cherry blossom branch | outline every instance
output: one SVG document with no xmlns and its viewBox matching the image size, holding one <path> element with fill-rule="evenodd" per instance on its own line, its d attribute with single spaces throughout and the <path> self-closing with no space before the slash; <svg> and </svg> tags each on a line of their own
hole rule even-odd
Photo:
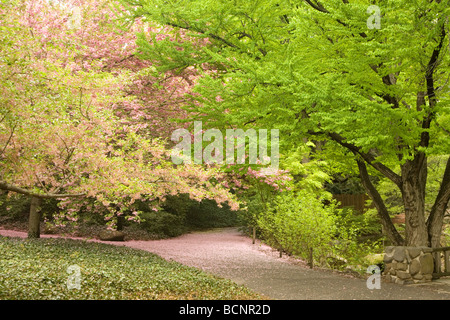
<svg viewBox="0 0 450 320">
<path fill-rule="evenodd" d="M 1 151 L 0 154 L 1 155 L 3 154 L 11 140 L 13 135 L 14 135 L 14 133 L 16 126 L 15 126 L 11 129 L 11 133 L 9 137 Z"/>
<path fill-rule="evenodd" d="M 49 193 L 41 194 L 30 191 L 10 184 L 4 181 L 0 181 L 0 189 L 7 191 L 10 191 L 34 197 L 43 198 L 58 198 L 77 197 L 81 197 L 86 195 L 84 193 L 72 194 L 59 194 Z"/>
</svg>

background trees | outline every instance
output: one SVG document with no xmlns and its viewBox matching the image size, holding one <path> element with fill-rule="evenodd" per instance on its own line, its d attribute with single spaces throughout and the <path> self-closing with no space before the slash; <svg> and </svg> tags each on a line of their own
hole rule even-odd
<svg viewBox="0 0 450 320">
<path fill-rule="evenodd" d="M 194 90 L 198 95 L 198 102 L 191 105 L 191 112 L 216 127 L 272 127 L 280 129 L 284 145 L 283 153 L 287 153 L 306 141 L 323 141 L 314 152 L 314 159 L 326 159 L 333 162 L 337 155 L 356 169 L 363 185 L 375 205 L 387 236 L 395 244 L 439 246 L 444 214 L 450 198 L 450 184 L 449 93 L 447 81 L 449 77 L 448 26 L 449 7 L 447 2 L 419 1 L 413 3 L 402 1 L 378 3 L 381 10 L 381 29 L 368 28 L 367 4 L 360 1 L 329 1 L 325 4 L 315 1 L 294 2 L 286 1 L 235 1 L 232 6 L 226 1 L 193 1 L 123 0 L 130 8 L 131 17 L 148 19 L 161 25 L 174 27 L 174 35 L 179 32 L 210 41 L 201 47 L 185 41 L 163 41 L 156 44 L 141 34 L 138 43 L 141 57 L 152 60 L 160 70 L 183 70 L 194 66 L 203 76 Z M 385 177 L 400 191 L 406 219 L 405 237 L 401 236 L 391 222 L 389 212 L 373 180 L 374 176 Z M 439 190 L 432 202 L 430 212 L 426 211 L 428 160 L 436 156 L 447 158 L 445 169 L 440 177 Z"/>
</svg>

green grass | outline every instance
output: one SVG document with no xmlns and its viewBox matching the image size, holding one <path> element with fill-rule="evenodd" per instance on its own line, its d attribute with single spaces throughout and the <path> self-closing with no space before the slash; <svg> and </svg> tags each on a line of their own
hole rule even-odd
<svg viewBox="0 0 450 320">
<path fill-rule="evenodd" d="M 4 237 L 0 236 L 0 300 L 11 299 L 93 299 L 98 300 L 109 299 L 162 299 L 166 300 L 179 299 L 210 299 L 214 300 L 225 299 L 263 299 L 259 295 L 230 281 L 213 276 L 195 268 L 188 267 L 175 262 L 169 262 L 151 253 L 140 250 L 98 243 L 64 239 L 37 239 L 33 240 Z M 67 282 L 69 275 L 67 268 L 72 265 L 79 265 L 81 273 L 81 289 L 68 289 Z"/>
</svg>

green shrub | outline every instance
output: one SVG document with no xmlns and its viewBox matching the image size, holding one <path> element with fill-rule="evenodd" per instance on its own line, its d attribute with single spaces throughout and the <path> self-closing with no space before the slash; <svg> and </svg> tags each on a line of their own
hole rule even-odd
<svg viewBox="0 0 450 320">
<path fill-rule="evenodd" d="M 30 197 L 24 195 L 13 193 L 8 193 L 4 192 L 0 194 L 0 216 L 8 217 L 9 219 L 17 221 L 26 221 L 28 220 L 30 205 Z M 43 199 L 40 205 L 40 210 L 45 217 L 51 217 L 54 213 L 59 211 L 58 204 L 59 200 L 55 199 Z"/>
<path fill-rule="evenodd" d="M 264 237 L 268 242 L 282 250 L 301 257 L 307 260 L 311 265 L 316 261 L 323 265 L 326 257 L 332 253 L 333 249 L 330 245 L 336 232 L 336 218 L 335 211 L 338 210 L 334 205 L 324 206 L 319 198 L 304 191 L 284 193 L 277 197 L 272 205 L 270 205 L 267 211 L 260 214 L 258 224 L 262 231 Z"/>
<path fill-rule="evenodd" d="M 191 206 L 186 215 L 186 223 L 187 227 L 194 229 L 218 228 L 223 227 L 228 227 L 235 226 L 238 220 L 237 217 L 237 212 L 231 210 L 228 205 L 225 204 L 220 208 L 215 201 L 206 199 L 200 202 L 196 202 Z"/>
<path fill-rule="evenodd" d="M 227 227 L 236 225 L 237 219 L 237 213 L 231 210 L 226 204 L 220 208 L 214 200 L 205 200 L 198 202 L 189 198 L 188 195 L 169 196 L 162 206 L 163 210 L 155 212 L 144 206 L 140 207 L 142 221 L 138 227 L 143 229 L 150 233 L 164 237 L 171 237 L 178 236 L 192 229 L 202 229 L 223 227 Z"/>
<path fill-rule="evenodd" d="M 181 195 L 167 197 L 166 201 L 162 205 L 163 210 L 155 211 L 151 210 L 147 204 L 141 203 L 138 209 L 141 213 L 142 220 L 140 224 L 135 225 L 135 227 L 162 238 L 178 236 L 190 230 L 235 226 L 237 223 L 237 213 L 233 211 L 225 204 L 220 208 L 215 201 L 206 199 L 200 202 L 190 199 L 188 195 L 183 194 Z"/>
<path fill-rule="evenodd" d="M 153 234 L 160 238 L 173 237 L 178 236 L 186 232 L 187 228 L 184 223 L 184 217 L 167 212 L 162 210 L 157 212 L 150 211 L 141 213 L 141 217 L 142 219 L 139 225 L 138 224 L 139 229 L 142 229 L 151 234 Z"/>
<path fill-rule="evenodd" d="M 180 195 L 171 196 L 167 196 L 165 201 L 162 206 L 164 210 L 165 211 L 171 214 L 184 218 L 188 213 L 192 206 L 193 206 L 198 202 L 189 198 L 189 195 L 185 194 L 178 194 Z"/>
<path fill-rule="evenodd" d="M 207 200 L 198 202 L 189 198 L 186 194 L 167 196 L 159 211 L 154 211 L 152 203 L 141 201 L 135 201 L 133 210 L 124 210 L 122 223 L 123 227 L 127 227 L 140 232 L 148 233 L 151 238 L 164 238 L 178 236 L 192 229 L 199 229 L 234 226 L 237 224 L 237 213 L 233 211 L 226 205 L 220 208 L 214 200 Z M 60 200 L 56 199 L 44 199 L 41 204 L 40 209 L 42 220 L 46 222 L 48 226 L 59 225 L 58 230 L 66 232 L 88 230 L 105 227 L 105 212 L 101 206 L 96 206 L 94 199 L 88 198 L 81 199 L 70 199 L 68 207 L 75 211 L 76 221 L 68 220 L 59 206 Z M 1 193 L 0 198 L 0 215 L 1 221 L 9 220 L 24 223 L 28 221 L 30 202 L 29 197 L 13 194 L 8 197 L 6 193 Z M 141 219 L 140 223 L 128 221 L 127 217 L 134 210 L 139 211 Z"/>
<path fill-rule="evenodd" d="M 364 214 L 357 212 L 351 208 L 347 207 L 335 211 L 336 217 L 336 221 L 338 233 L 342 233 L 342 235 L 346 237 L 350 236 L 356 239 L 362 239 L 371 237 L 375 239 L 381 237 L 382 235 L 381 223 L 377 213 L 376 209 L 371 209 L 367 210 Z"/>
<path fill-rule="evenodd" d="M 336 234 L 334 238 L 334 254 L 329 260 L 329 265 L 334 268 L 342 269 L 344 268 L 351 269 L 358 272 L 364 272 L 370 264 L 368 264 L 367 256 L 377 254 L 382 252 L 382 244 L 383 238 L 381 232 L 381 227 L 377 213 L 375 209 L 371 209 L 363 214 L 358 213 L 353 210 L 345 207 L 344 209 L 335 211 Z M 344 262 L 338 265 L 333 264 L 337 259 Z"/>
<path fill-rule="evenodd" d="M 350 268 L 358 271 L 363 270 L 367 263 L 366 255 L 380 253 L 382 249 L 382 239 L 372 239 L 361 241 L 361 236 L 378 232 L 377 217 L 370 213 L 366 215 L 359 215 L 348 209 L 337 209 L 335 202 L 325 205 L 319 196 L 303 191 L 284 193 L 276 198 L 274 202 L 269 206 L 267 211 L 260 213 L 258 223 L 263 239 L 270 245 L 284 252 L 298 256 L 304 259 L 311 265 L 316 264 L 339 269 Z"/>
<path fill-rule="evenodd" d="M 12 193 L 8 195 L 9 194 L 5 192 L 0 194 L 0 216 L 13 220 L 24 221 L 28 220 L 30 201 L 29 197 Z"/>
</svg>

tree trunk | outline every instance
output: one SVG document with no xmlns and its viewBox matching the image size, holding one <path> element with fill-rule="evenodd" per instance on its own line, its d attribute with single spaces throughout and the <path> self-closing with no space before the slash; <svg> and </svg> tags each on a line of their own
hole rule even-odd
<svg viewBox="0 0 450 320">
<path fill-rule="evenodd" d="M 311 269 L 314 267 L 313 249 L 312 247 L 308 249 L 309 251 L 308 264 Z"/>
<path fill-rule="evenodd" d="M 404 245 L 404 240 L 398 232 L 392 222 L 389 215 L 388 210 L 385 205 L 383 201 L 381 196 L 374 186 L 370 180 L 366 165 L 362 160 L 357 160 L 361 180 L 364 187 L 369 196 L 372 200 L 376 208 L 382 224 L 384 232 L 385 232 L 388 238 L 392 243 L 393 245 L 398 246 Z"/>
<path fill-rule="evenodd" d="M 253 227 L 252 230 L 252 244 L 255 244 L 256 240 L 256 227 Z"/>
<path fill-rule="evenodd" d="M 431 210 L 427 223 L 428 232 L 429 240 L 431 247 L 441 247 L 440 242 L 442 230 L 444 215 L 450 200 L 450 156 L 447 161 L 446 167 L 439 191 L 434 204 Z"/>
<path fill-rule="evenodd" d="M 418 154 L 414 160 L 408 160 L 401 166 L 402 176 L 402 184 L 401 189 L 405 213 L 405 228 L 406 246 L 428 246 L 428 232 L 425 220 L 425 192 L 427 172 L 427 164 L 426 157 L 422 154 Z"/>
<path fill-rule="evenodd" d="M 116 230 L 118 231 L 122 231 L 124 226 L 124 216 L 118 216 L 117 219 L 117 225 Z"/>
<path fill-rule="evenodd" d="M 38 197 L 32 196 L 31 199 L 29 218 L 28 238 L 40 238 L 40 217 L 39 206 L 42 200 Z"/>
</svg>

